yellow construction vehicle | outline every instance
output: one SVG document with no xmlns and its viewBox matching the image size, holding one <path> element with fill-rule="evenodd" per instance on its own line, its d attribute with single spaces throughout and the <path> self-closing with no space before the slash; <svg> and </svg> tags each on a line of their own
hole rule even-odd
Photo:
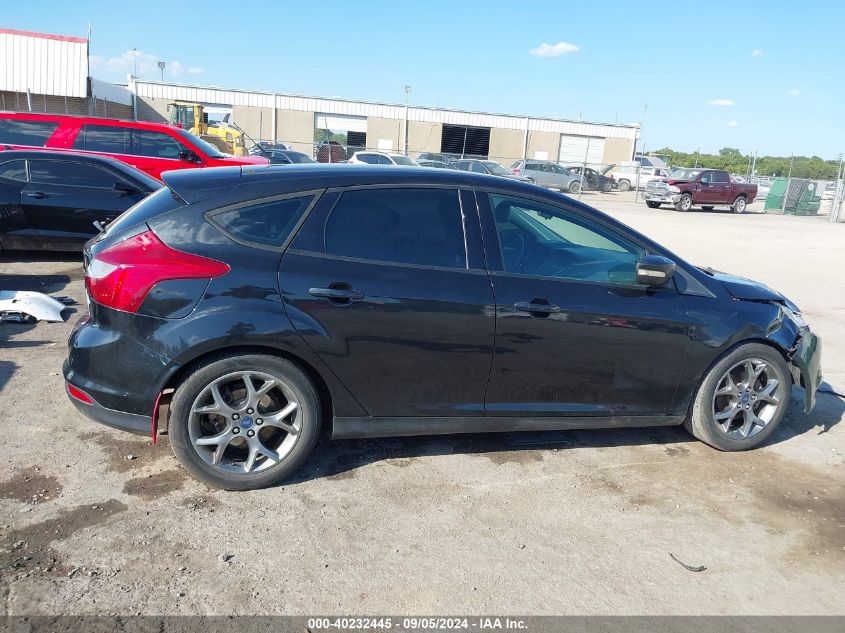
<svg viewBox="0 0 845 633">
<path fill-rule="evenodd" d="M 247 155 L 245 144 L 245 133 L 236 125 L 227 121 L 216 121 L 209 123 L 203 104 L 186 102 L 173 102 L 168 104 L 168 108 L 170 123 L 178 126 L 222 149 L 222 144 L 226 144 L 224 151 L 237 156 Z"/>
</svg>

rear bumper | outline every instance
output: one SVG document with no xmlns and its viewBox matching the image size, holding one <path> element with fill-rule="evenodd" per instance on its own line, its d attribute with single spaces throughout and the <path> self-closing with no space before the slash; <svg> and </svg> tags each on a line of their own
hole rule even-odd
<svg viewBox="0 0 845 633">
<path fill-rule="evenodd" d="M 816 393 L 822 381 L 821 362 L 821 339 L 807 328 L 802 333 L 800 340 L 791 360 L 793 367 L 797 370 L 800 383 L 805 388 L 805 412 L 809 413 L 815 405 Z"/>
<path fill-rule="evenodd" d="M 110 427 L 129 432 L 146 435 L 151 434 L 152 426 L 152 417 L 124 412 L 104 407 L 95 401 L 91 403 L 83 402 L 68 393 L 69 398 L 76 408 L 87 417 L 95 421 Z"/>
</svg>

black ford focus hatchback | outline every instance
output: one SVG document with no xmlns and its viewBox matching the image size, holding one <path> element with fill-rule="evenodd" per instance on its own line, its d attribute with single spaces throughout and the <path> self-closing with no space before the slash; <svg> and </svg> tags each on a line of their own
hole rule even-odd
<svg viewBox="0 0 845 633">
<path fill-rule="evenodd" d="M 128 211 L 85 247 L 86 283 L 91 310 L 72 331 L 64 372 L 69 398 L 85 415 L 111 426 L 140 433 L 168 433 L 176 456 L 191 473 L 210 484 L 230 489 L 250 489 L 277 483 L 298 468 L 314 448 L 321 425 L 328 424 L 334 438 L 684 424 L 693 435 L 721 450 L 743 450 L 765 441 L 783 417 L 793 382 L 805 388 L 807 412 L 812 408 L 820 379 L 820 343 L 789 299 L 759 283 L 694 267 L 630 228 L 566 196 L 518 181 L 458 171 L 319 165 L 188 170 L 163 174 L 166 186 Z"/>
</svg>

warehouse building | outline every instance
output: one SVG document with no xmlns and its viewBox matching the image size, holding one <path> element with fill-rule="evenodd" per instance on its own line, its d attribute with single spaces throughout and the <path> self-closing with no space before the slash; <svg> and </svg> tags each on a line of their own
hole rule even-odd
<svg viewBox="0 0 845 633">
<path fill-rule="evenodd" d="M 486 157 L 506 165 L 523 158 L 559 161 L 569 164 L 588 162 L 597 165 L 623 162 L 633 158 L 638 125 L 605 124 L 560 119 L 476 112 L 411 105 L 391 104 L 187 85 L 137 80 L 130 80 L 128 88 L 136 97 L 137 118 L 165 122 L 168 118 L 167 104 L 177 101 L 201 103 L 218 116 L 226 114 L 253 139 L 284 142 L 301 151 L 312 154 L 315 145 L 332 138 L 344 145 L 387 151 L 407 151 L 412 157 L 424 152 L 459 154 Z"/>
<path fill-rule="evenodd" d="M 522 158 L 600 165 L 632 160 L 639 126 L 601 123 L 519 115 L 497 114 L 412 105 L 380 103 L 145 81 L 129 77 L 125 87 L 91 78 L 89 71 L 89 43 L 86 38 L 0 29 L 0 109 L 8 111 L 32 111 L 169 122 L 168 104 L 178 101 L 204 104 L 208 117 L 230 120 L 240 126 L 253 140 L 284 142 L 312 156 L 320 144 L 330 140 L 351 148 L 406 152 L 413 157 L 425 152 L 490 158 L 507 166 Z"/>
</svg>

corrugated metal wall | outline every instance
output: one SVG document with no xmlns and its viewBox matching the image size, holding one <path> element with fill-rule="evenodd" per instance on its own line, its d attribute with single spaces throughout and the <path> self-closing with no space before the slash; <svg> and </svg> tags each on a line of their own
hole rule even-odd
<svg viewBox="0 0 845 633">
<path fill-rule="evenodd" d="M 329 114 L 403 120 L 405 109 L 403 105 L 387 104 L 258 92 L 252 92 L 209 87 L 189 86 L 156 82 L 135 81 L 128 89 L 135 89 L 139 97 L 270 108 L 275 104 L 277 110 L 302 111 Z M 408 108 L 409 121 L 505 129 L 526 130 L 526 117 L 414 106 Z M 583 121 L 531 117 L 527 122 L 530 131 L 634 140 L 639 126 L 594 123 Z"/>
<path fill-rule="evenodd" d="M 7 29 L 0 29 L 0 91 L 20 92 L 72 97 L 87 97 L 88 60 L 88 43 L 85 39 L 24 32 Z"/>
</svg>

